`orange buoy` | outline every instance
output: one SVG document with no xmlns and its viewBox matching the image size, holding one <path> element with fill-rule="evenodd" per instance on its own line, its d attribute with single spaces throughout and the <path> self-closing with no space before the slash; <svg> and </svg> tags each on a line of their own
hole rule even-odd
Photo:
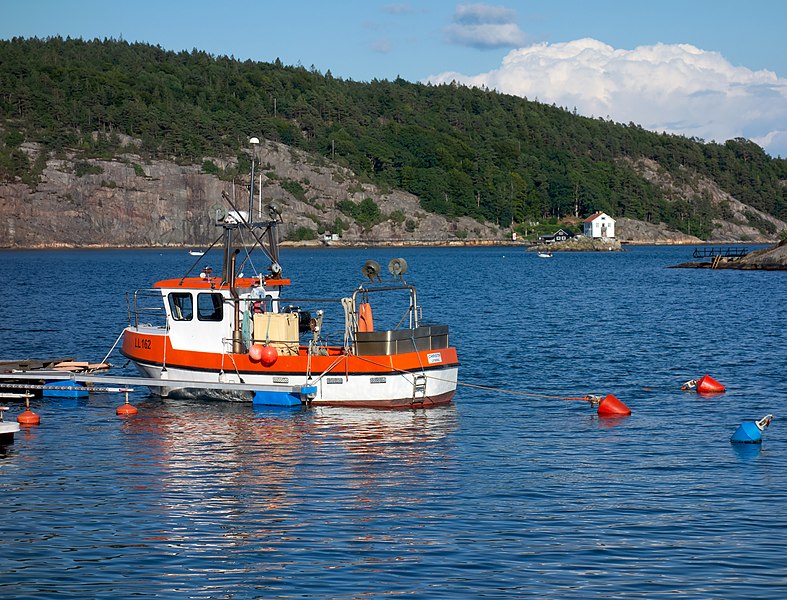
<svg viewBox="0 0 787 600">
<path fill-rule="evenodd" d="M 35 413 L 30 410 L 30 398 L 33 395 L 26 392 L 25 397 L 26 410 L 21 413 L 17 416 L 17 422 L 21 425 L 40 425 L 40 419 L 39 415 Z"/>
<path fill-rule="evenodd" d="M 631 411 L 628 407 L 612 394 L 609 394 L 599 403 L 597 411 L 598 415 L 603 417 L 610 416 L 626 416 L 631 414 Z"/>
<path fill-rule="evenodd" d="M 40 419 L 39 415 L 29 410 L 29 405 L 28 408 L 17 416 L 17 421 L 22 425 L 40 425 Z"/>
<path fill-rule="evenodd" d="M 697 381 L 696 388 L 697 393 L 721 393 L 726 391 L 726 387 L 707 374 Z"/>
<path fill-rule="evenodd" d="M 278 357 L 278 353 L 275 347 L 271 346 L 264 346 L 261 350 L 260 362 L 267 367 L 271 366 L 277 361 Z"/>
<path fill-rule="evenodd" d="M 117 408 L 115 413 L 119 416 L 130 416 L 138 414 L 138 409 L 134 406 L 129 403 L 128 396 L 128 392 L 126 391 L 125 403 Z"/>
<path fill-rule="evenodd" d="M 116 409 L 116 414 L 119 416 L 130 416 L 138 414 L 138 409 L 134 406 L 128 403 L 125 403 Z"/>
<path fill-rule="evenodd" d="M 260 361 L 262 354 L 263 346 L 260 344 L 253 344 L 249 349 L 248 353 L 251 360 L 254 361 Z"/>
</svg>

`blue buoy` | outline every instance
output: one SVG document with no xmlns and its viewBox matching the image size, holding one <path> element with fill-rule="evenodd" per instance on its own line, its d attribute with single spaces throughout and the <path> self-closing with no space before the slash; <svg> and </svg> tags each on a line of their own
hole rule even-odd
<svg viewBox="0 0 787 600">
<path fill-rule="evenodd" d="M 84 385 L 71 381 L 55 381 L 44 384 L 42 394 L 45 397 L 76 398 L 89 397 L 89 391 Z"/>
<path fill-rule="evenodd" d="M 770 423 L 773 417 L 772 415 L 768 415 L 759 421 L 749 420 L 743 421 L 731 438 L 731 443 L 738 444 L 760 444 L 762 441 L 762 432 Z"/>
</svg>

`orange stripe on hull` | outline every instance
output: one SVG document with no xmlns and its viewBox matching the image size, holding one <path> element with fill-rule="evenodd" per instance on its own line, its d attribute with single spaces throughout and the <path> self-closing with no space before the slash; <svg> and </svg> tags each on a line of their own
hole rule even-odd
<svg viewBox="0 0 787 600">
<path fill-rule="evenodd" d="M 258 361 L 253 361 L 248 354 L 222 354 L 173 349 L 167 336 L 126 330 L 121 350 L 122 354 L 131 360 L 153 365 L 164 365 L 164 357 L 168 366 L 205 371 L 227 371 L 243 373 L 276 374 L 305 374 L 310 360 L 310 372 L 314 374 L 326 373 L 341 374 L 384 374 L 405 371 L 426 371 L 459 365 L 455 347 L 395 355 L 371 356 L 342 355 L 339 348 L 332 348 L 327 356 L 306 356 L 306 347 L 300 347 L 300 354 L 296 356 L 280 356 L 269 368 Z M 440 362 L 430 362 L 428 357 L 434 358 L 438 353 L 440 357 Z"/>
</svg>

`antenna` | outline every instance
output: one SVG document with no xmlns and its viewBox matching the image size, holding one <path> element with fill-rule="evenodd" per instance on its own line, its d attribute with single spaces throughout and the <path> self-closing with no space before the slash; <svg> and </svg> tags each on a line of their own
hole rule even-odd
<svg viewBox="0 0 787 600">
<path fill-rule="evenodd" d="M 254 173 L 256 154 L 256 147 L 259 145 L 260 141 L 257 137 L 251 137 L 249 142 L 252 146 L 251 177 L 250 175 L 249 203 L 249 209 L 248 213 L 250 218 L 253 218 L 254 189 Z"/>
</svg>

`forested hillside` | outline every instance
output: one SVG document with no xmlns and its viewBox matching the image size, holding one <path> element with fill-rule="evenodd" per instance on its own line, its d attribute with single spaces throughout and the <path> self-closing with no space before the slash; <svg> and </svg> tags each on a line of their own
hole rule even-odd
<svg viewBox="0 0 787 600">
<path fill-rule="evenodd" d="M 39 142 L 51 156 L 76 148 L 83 156 L 109 158 L 127 149 L 128 137 L 142 141 L 133 151 L 146 157 L 203 165 L 204 171 L 218 170 L 207 157 L 238 156 L 238 169 L 246 170 L 248 136 L 257 135 L 332 159 L 372 183 L 415 193 L 426 210 L 452 216 L 469 216 L 507 226 L 545 217 L 585 216 L 596 210 L 649 222 L 663 222 L 676 229 L 703 237 L 712 218 L 723 216 L 724 209 L 702 192 L 675 194 L 642 176 L 635 164 L 643 158 L 656 163 L 671 181 L 689 189 L 696 178 L 707 178 L 741 202 L 781 219 L 787 219 L 787 160 L 770 158 L 755 144 L 740 138 L 720 144 L 645 131 L 639 126 L 577 116 L 569 110 L 490 91 L 452 85 L 430 86 L 400 80 L 363 83 L 341 80 L 311 69 L 213 56 L 200 51 L 173 53 L 154 46 L 111 40 L 88 41 L 54 38 L 0 40 L 0 180 L 21 180 L 34 187 L 41 160 L 32 163 L 21 147 L 24 142 Z M 758 225 L 765 230 L 773 226 L 765 220 Z"/>
</svg>

